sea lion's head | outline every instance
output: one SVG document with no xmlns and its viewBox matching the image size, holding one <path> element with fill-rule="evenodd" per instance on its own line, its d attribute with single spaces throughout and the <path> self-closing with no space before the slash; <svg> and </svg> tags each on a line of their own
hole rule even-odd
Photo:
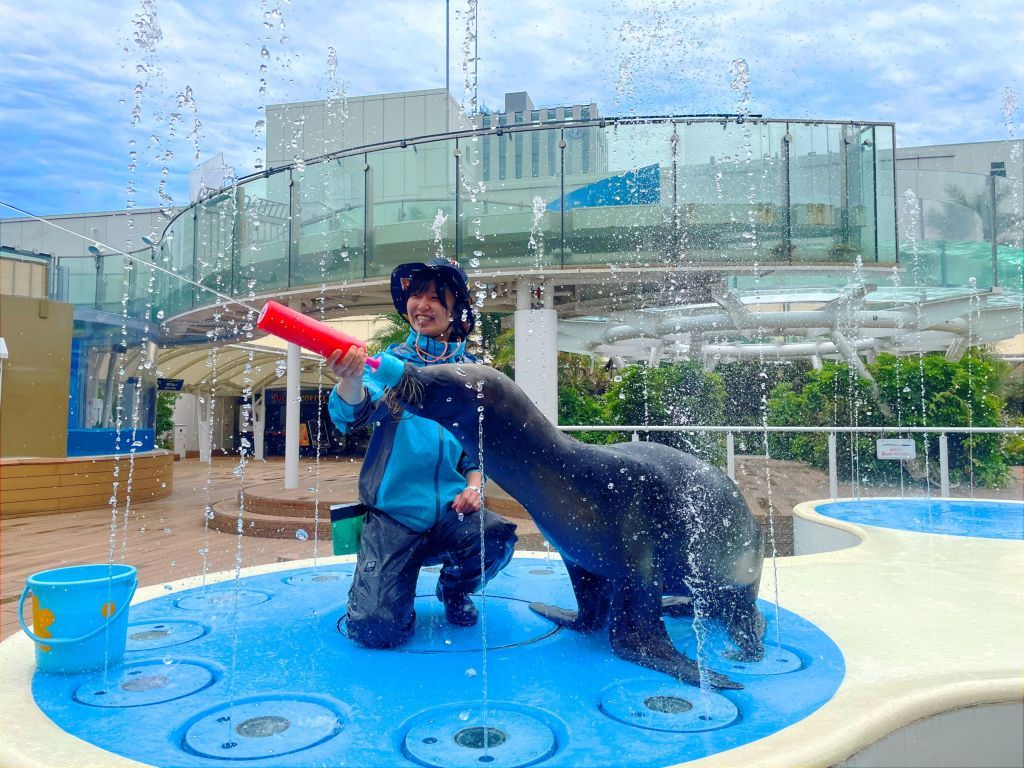
<svg viewBox="0 0 1024 768">
<path fill-rule="evenodd" d="M 399 382 L 389 391 L 388 400 L 394 410 L 401 409 L 439 423 L 464 442 L 464 438 L 475 440 L 481 415 L 486 418 L 509 399 L 509 384 L 515 390 L 514 384 L 498 371 L 485 365 L 473 364 L 444 364 L 422 367 L 407 365 Z"/>
</svg>

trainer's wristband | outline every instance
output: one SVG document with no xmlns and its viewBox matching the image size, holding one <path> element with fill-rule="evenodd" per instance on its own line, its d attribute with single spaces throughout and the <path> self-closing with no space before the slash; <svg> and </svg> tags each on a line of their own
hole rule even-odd
<svg viewBox="0 0 1024 768">
<path fill-rule="evenodd" d="M 467 485 L 465 489 L 474 491 L 479 495 L 481 495 L 481 489 L 479 486 L 473 485 Z"/>
</svg>

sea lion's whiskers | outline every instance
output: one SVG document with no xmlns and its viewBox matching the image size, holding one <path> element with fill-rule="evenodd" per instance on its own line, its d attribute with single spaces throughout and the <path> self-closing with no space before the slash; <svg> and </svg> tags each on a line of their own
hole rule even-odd
<svg viewBox="0 0 1024 768">
<path fill-rule="evenodd" d="M 393 415 L 398 416 L 406 406 L 414 407 L 421 403 L 423 396 L 423 384 L 410 376 L 403 374 L 398 383 L 385 394 L 385 402 Z"/>
</svg>

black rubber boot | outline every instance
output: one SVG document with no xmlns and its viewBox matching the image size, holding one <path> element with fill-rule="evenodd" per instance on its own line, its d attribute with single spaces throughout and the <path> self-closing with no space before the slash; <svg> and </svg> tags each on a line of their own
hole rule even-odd
<svg viewBox="0 0 1024 768">
<path fill-rule="evenodd" d="M 444 605 L 446 620 L 453 625 L 463 627 L 470 627 L 476 625 L 478 621 L 478 611 L 467 593 L 449 593 L 442 589 L 442 584 L 438 583 L 436 590 L 437 597 Z"/>
</svg>

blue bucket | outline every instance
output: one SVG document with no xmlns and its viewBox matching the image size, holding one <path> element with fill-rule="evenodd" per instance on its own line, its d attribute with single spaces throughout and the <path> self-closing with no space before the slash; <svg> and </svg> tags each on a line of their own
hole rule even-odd
<svg viewBox="0 0 1024 768">
<path fill-rule="evenodd" d="M 128 622 L 128 607 L 138 585 L 136 568 L 128 565 L 91 564 L 66 567 L 36 573 L 29 577 L 19 602 L 18 615 L 23 630 L 36 644 L 36 662 L 38 671 L 50 673 L 71 673 L 94 669 L 119 662 L 125 650 Z M 29 629 L 24 620 L 24 603 L 30 592 L 32 596 L 33 628 Z"/>
</svg>

